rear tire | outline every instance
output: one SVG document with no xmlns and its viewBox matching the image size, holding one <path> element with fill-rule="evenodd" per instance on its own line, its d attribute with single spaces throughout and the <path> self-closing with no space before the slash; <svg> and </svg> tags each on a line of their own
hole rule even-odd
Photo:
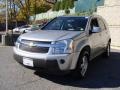
<svg viewBox="0 0 120 90">
<path fill-rule="evenodd" d="M 104 57 L 108 58 L 110 55 L 111 48 L 110 47 L 110 42 L 109 42 L 104 53 Z"/>
<path fill-rule="evenodd" d="M 86 51 L 82 51 L 80 55 L 79 59 L 76 70 L 77 74 L 80 78 L 85 78 L 87 75 L 88 68 L 89 62 L 89 51 L 85 50 Z"/>
<path fill-rule="evenodd" d="M 26 33 L 25 30 L 21 33 L 23 34 Z"/>
</svg>

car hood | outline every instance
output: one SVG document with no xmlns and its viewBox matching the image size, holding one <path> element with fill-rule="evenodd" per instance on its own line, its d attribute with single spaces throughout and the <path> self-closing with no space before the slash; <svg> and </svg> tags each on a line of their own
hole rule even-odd
<svg viewBox="0 0 120 90">
<path fill-rule="evenodd" d="M 35 31 L 26 33 L 21 35 L 21 37 L 20 35 L 21 39 L 33 40 L 40 41 L 54 41 L 67 39 L 76 37 L 77 36 L 84 31 L 65 31 L 51 30 L 38 30 L 40 31 Z"/>
</svg>

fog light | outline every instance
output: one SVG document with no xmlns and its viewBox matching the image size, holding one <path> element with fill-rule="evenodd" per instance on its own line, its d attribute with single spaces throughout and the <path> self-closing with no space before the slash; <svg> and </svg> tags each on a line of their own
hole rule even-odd
<svg viewBox="0 0 120 90">
<path fill-rule="evenodd" d="M 60 61 L 61 64 L 64 64 L 65 62 L 64 58 L 63 60 L 62 58 Z"/>
</svg>

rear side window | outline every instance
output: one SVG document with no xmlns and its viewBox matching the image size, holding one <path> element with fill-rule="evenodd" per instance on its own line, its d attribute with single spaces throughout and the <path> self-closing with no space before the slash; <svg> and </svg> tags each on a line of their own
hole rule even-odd
<svg viewBox="0 0 120 90">
<path fill-rule="evenodd" d="M 100 27 L 102 30 L 106 30 L 107 28 L 103 20 L 101 19 L 99 19 L 99 23 Z"/>
</svg>

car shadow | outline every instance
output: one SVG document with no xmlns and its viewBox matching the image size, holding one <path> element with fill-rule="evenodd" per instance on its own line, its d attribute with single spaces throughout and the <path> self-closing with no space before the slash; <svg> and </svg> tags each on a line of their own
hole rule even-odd
<svg viewBox="0 0 120 90">
<path fill-rule="evenodd" d="M 35 73 L 34 74 L 51 81 L 58 84 L 70 86 L 76 87 L 87 88 L 111 88 L 120 87 L 120 52 L 115 51 L 117 50 L 112 50 L 111 55 L 108 59 L 102 57 L 98 57 L 90 63 L 90 68 L 89 66 L 88 74 L 87 78 L 83 79 L 80 79 L 74 76 L 69 74 L 70 75 L 62 76 L 56 76 L 47 74 L 39 71 L 35 71 Z"/>
</svg>

